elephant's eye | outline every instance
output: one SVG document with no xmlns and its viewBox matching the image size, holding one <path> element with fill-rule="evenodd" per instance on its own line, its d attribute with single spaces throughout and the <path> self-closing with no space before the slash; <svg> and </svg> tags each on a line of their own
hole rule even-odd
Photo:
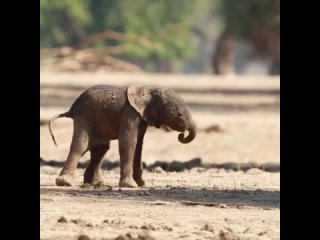
<svg viewBox="0 0 320 240">
<path fill-rule="evenodd" d="M 182 117 L 183 115 L 183 114 L 179 112 L 178 115 L 178 117 Z"/>
</svg>

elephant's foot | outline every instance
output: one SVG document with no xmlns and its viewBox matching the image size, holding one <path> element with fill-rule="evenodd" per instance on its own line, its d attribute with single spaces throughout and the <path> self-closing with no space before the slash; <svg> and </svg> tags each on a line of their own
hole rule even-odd
<svg viewBox="0 0 320 240">
<path fill-rule="evenodd" d="M 122 187 L 133 188 L 137 187 L 137 185 L 133 179 L 131 178 L 123 178 L 125 179 L 121 179 L 119 182 L 119 187 Z"/>
<path fill-rule="evenodd" d="M 85 182 L 83 183 L 87 183 L 93 186 L 104 186 L 104 184 L 105 184 L 103 180 L 96 180 L 89 182 Z"/>
<path fill-rule="evenodd" d="M 73 176 L 69 174 L 63 174 L 56 178 L 56 185 L 59 186 L 72 186 L 73 184 L 72 185 Z"/>
<path fill-rule="evenodd" d="M 144 187 L 145 185 L 145 181 L 141 178 L 134 178 L 134 180 L 137 184 L 139 187 Z"/>
<path fill-rule="evenodd" d="M 86 184 L 86 183 L 91 185 L 94 186 L 104 185 L 104 179 L 100 174 L 98 175 L 91 177 L 93 176 L 84 175 L 84 184 Z"/>
</svg>

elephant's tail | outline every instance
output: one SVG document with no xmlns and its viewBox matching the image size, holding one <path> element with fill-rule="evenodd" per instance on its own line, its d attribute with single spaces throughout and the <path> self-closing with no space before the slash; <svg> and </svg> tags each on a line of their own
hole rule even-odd
<svg viewBox="0 0 320 240">
<path fill-rule="evenodd" d="M 58 114 L 52 117 L 49 121 L 49 131 L 53 141 L 55 145 L 56 147 L 57 145 L 57 144 L 54 136 L 52 130 L 51 125 L 53 122 L 54 121 L 59 118 L 66 117 L 71 117 L 71 115 L 69 111 L 61 114 Z"/>
</svg>

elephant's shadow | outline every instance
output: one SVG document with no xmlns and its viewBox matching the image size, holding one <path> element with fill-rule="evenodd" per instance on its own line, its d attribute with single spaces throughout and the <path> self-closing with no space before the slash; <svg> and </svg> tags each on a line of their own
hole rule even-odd
<svg viewBox="0 0 320 240">
<path fill-rule="evenodd" d="M 140 201 L 152 205 L 165 205 L 173 203 L 178 203 L 189 206 L 193 206 L 198 205 L 210 207 L 218 207 L 222 208 L 227 207 L 245 208 L 250 207 L 259 207 L 267 210 L 274 209 L 280 209 L 280 191 L 276 190 L 221 190 L 206 188 L 201 188 L 197 189 L 193 188 L 178 188 L 174 187 L 164 188 L 139 188 L 135 189 L 121 188 L 123 189 L 116 188 L 112 189 L 108 188 L 90 189 L 85 189 L 81 188 L 77 189 L 65 187 L 61 187 L 45 188 L 41 187 L 41 193 L 50 195 L 52 194 L 61 193 L 65 195 L 83 197 L 111 199 L 115 199 L 119 200 L 123 199 L 135 201 Z"/>
</svg>

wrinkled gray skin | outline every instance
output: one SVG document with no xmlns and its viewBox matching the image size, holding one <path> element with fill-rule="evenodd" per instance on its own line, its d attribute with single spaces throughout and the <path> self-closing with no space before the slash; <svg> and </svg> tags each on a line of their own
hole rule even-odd
<svg viewBox="0 0 320 240">
<path fill-rule="evenodd" d="M 174 130 L 181 132 L 178 137 L 180 143 L 189 143 L 196 137 L 196 127 L 188 110 L 184 101 L 172 90 L 166 88 L 162 88 L 143 86 L 131 86 L 127 88 L 122 88 L 106 85 L 99 85 L 90 88 L 81 94 L 73 104 L 68 112 L 54 116 L 49 123 L 49 127 L 50 133 L 55 144 L 55 140 L 51 130 L 51 125 L 54 120 L 61 117 L 68 117 L 73 119 L 74 123 L 74 130 L 71 144 L 69 154 L 60 175 L 56 179 L 57 186 L 71 186 L 74 173 L 80 159 L 88 150 L 92 156 L 84 174 L 84 183 L 88 183 L 94 185 L 103 183 L 103 179 L 100 171 L 103 158 L 110 146 L 110 140 L 118 139 L 119 143 L 120 163 L 120 187 L 136 187 L 136 184 L 141 187 L 145 185 L 142 175 L 141 153 L 144 135 L 148 126 L 154 126 L 158 128 L 162 125 L 167 126 Z M 190 134 L 185 137 L 183 132 L 187 130 Z"/>
</svg>

